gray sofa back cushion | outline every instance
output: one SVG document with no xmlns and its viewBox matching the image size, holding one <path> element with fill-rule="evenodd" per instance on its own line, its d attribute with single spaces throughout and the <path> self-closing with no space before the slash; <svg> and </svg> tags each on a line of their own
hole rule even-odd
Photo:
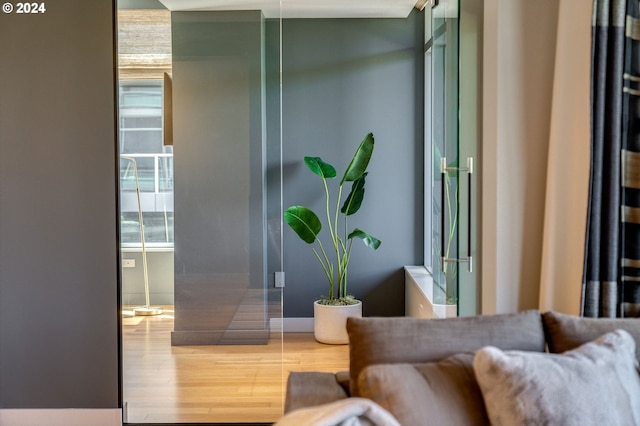
<svg viewBox="0 0 640 426">
<path fill-rule="evenodd" d="M 347 323 L 350 351 L 351 396 L 360 396 L 358 385 L 358 377 L 361 371 L 369 365 L 380 364 L 405 363 L 413 364 L 437 361 L 462 352 L 472 352 L 489 345 L 505 350 L 517 350 L 545 352 L 545 340 L 540 311 L 530 310 L 518 313 L 442 319 L 422 319 L 403 317 L 381 318 L 348 318 Z"/>
<path fill-rule="evenodd" d="M 482 426 L 489 424 L 481 391 L 477 384 L 473 368 L 473 353 L 462 353 L 437 362 L 417 364 L 380 364 L 367 366 L 359 376 L 359 389 L 364 397 L 371 399 L 390 412 L 403 425 L 417 425 L 428 426 L 451 425 Z"/>
<path fill-rule="evenodd" d="M 543 324 L 550 353 L 561 353 L 576 348 L 581 345 L 597 338 L 608 332 L 614 331 L 618 329 L 623 329 L 630 333 L 634 339 L 636 344 L 636 356 L 640 362 L 640 318 L 590 318 L 580 317 L 554 312 L 545 312 L 543 315 Z"/>
</svg>

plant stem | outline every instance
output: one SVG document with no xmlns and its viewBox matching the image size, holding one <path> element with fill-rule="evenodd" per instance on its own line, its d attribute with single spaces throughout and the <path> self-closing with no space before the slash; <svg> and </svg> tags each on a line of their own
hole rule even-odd
<svg viewBox="0 0 640 426">
<path fill-rule="evenodd" d="M 342 193 L 343 186 L 342 183 L 339 187 L 334 215 L 334 224 L 332 229 L 336 232 L 332 232 L 332 239 L 334 246 L 337 264 L 337 269 L 338 297 L 342 297 L 342 288 L 344 276 L 344 266 L 342 262 L 342 256 L 341 247 L 343 247 L 344 243 L 338 234 L 338 225 L 339 209 Z M 330 224 L 331 219 L 327 210 L 327 219 Z M 328 207 L 328 200 L 327 205 Z"/>
<path fill-rule="evenodd" d="M 322 243 L 320 239 L 315 239 L 318 243 L 324 258 L 324 262 L 314 247 L 312 250 L 316 257 L 319 261 L 326 275 L 329 282 L 329 298 L 332 299 L 334 298 L 335 286 L 333 266 L 329 260 Z"/>
<path fill-rule="evenodd" d="M 343 292 L 342 297 L 346 297 L 347 295 L 347 272 L 348 266 L 350 259 L 351 250 L 353 242 L 352 238 L 348 243 L 347 249 L 345 250 L 344 261 L 344 269 L 343 288 Z"/>
<path fill-rule="evenodd" d="M 322 178 L 325 191 L 325 206 L 328 225 L 332 243 L 337 257 L 338 255 L 338 244 L 336 240 L 336 236 L 334 230 L 337 226 L 337 216 L 336 218 L 335 225 L 332 225 L 330 210 L 330 196 L 327 181 L 324 177 Z M 327 264 L 329 266 L 330 276 L 328 274 L 328 278 L 330 283 L 330 290 L 329 299 L 334 299 L 335 285 L 335 272 L 332 267 L 324 248 L 322 248 L 323 254 Z M 340 290 L 340 267 L 338 263 L 338 293 Z M 338 204 L 340 199 L 340 194 L 338 197 Z M 322 247 L 319 239 L 318 241 Z"/>
<path fill-rule="evenodd" d="M 330 219 L 331 218 L 330 213 L 330 198 L 329 191 L 327 183 L 327 181 L 324 177 L 322 178 L 323 182 L 325 191 L 325 204 L 327 220 L 327 223 L 329 227 L 329 232 L 331 236 L 332 242 L 335 246 L 334 236 L 334 233 L 332 223 Z"/>
<path fill-rule="evenodd" d="M 344 238 L 342 242 L 343 258 L 343 262 L 342 266 L 343 272 L 343 276 L 341 284 L 340 295 L 342 297 L 346 297 L 347 293 L 347 269 L 349 261 L 349 250 L 346 248 L 351 246 L 351 239 L 347 244 L 349 245 L 346 247 L 343 242 L 348 240 L 348 217 L 345 213 L 344 224 Z"/>
</svg>

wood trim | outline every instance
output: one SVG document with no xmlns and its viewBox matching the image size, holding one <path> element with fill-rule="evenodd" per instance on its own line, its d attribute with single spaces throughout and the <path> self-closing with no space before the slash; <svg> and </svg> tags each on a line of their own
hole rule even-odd
<svg viewBox="0 0 640 426">
<path fill-rule="evenodd" d="M 165 146 L 169 145 L 173 145 L 173 118 L 172 95 L 172 77 L 166 72 L 164 73 L 163 100 L 163 143 Z"/>
</svg>

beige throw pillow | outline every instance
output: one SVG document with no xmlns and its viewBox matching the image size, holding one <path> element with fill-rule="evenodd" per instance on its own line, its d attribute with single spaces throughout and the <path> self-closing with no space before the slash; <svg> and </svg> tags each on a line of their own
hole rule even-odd
<svg viewBox="0 0 640 426">
<path fill-rule="evenodd" d="M 503 351 L 493 347 L 486 347 L 476 353 L 473 364 L 478 383 L 482 393 L 489 418 L 494 425 L 596 425 L 621 426 L 640 425 L 640 381 L 635 354 L 635 342 L 629 333 L 623 330 L 617 330 L 563 354 L 545 354 L 517 351 Z"/>
</svg>

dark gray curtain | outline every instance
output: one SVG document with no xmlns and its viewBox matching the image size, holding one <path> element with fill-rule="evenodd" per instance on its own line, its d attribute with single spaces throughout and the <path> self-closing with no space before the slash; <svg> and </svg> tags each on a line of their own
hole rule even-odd
<svg viewBox="0 0 640 426">
<path fill-rule="evenodd" d="M 640 316 L 640 10 L 639 1 L 628 1 L 625 25 L 625 72 L 623 76 L 624 85 L 623 90 L 623 119 L 622 184 L 623 195 L 621 212 L 622 220 L 622 241 L 621 278 L 622 312 L 624 316 Z"/>
<path fill-rule="evenodd" d="M 590 193 L 585 252 L 582 310 L 583 316 L 596 317 L 615 317 L 636 315 L 640 294 L 640 153 L 638 106 L 640 95 L 640 71 L 638 50 L 640 37 L 640 25 L 637 0 L 594 0 L 595 19 L 592 35 L 592 137 Z"/>
</svg>

